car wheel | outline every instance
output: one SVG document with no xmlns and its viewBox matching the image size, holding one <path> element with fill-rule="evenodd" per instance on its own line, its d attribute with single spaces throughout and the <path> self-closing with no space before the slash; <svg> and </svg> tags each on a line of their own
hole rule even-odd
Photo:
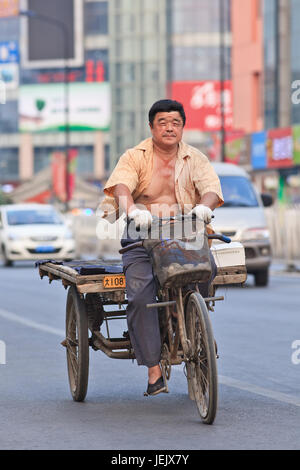
<svg viewBox="0 0 300 470">
<path fill-rule="evenodd" d="M 2 254 L 3 262 L 5 267 L 9 267 L 13 265 L 13 261 L 8 258 L 6 252 L 4 245 L 2 247 Z"/>
<path fill-rule="evenodd" d="M 257 286 L 264 287 L 268 285 L 269 277 L 269 269 L 266 269 L 258 271 L 254 274 L 255 280 L 255 285 Z"/>
</svg>

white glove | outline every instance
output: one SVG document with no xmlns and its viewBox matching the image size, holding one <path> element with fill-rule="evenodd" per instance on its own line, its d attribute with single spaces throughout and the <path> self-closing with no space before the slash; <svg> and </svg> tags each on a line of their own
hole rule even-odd
<svg viewBox="0 0 300 470">
<path fill-rule="evenodd" d="M 133 219 L 135 224 L 136 228 L 147 229 L 149 228 L 151 224 L 153 219 L 151 213 L 147 210 L 145 210 L 135 209 L 128 213 L 128 218 Z"/>
<path fill-rule="evenodd" d="M 212 210 L 208 207 L 202 204 L 198 204 L 200 205 L 195 206 L 189 214 L 195 214 L 197 218 L 204 221 L 206 223 L 210 223 L 212 218 Z"/>
</svg>

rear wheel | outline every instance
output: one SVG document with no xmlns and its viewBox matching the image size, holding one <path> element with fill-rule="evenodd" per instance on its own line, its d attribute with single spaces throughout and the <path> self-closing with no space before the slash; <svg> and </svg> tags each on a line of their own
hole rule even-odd
<svg viewBox="0 0 300 470">
<path fill-rule="evenodd" d="M 215 344 L 212 329 L 205 302 L 199 293 L 195 292 L 190 295 L 185 311 L 185 317 L 187 337 L 191 344 L 191 354 L 190 359 L 186 364 L 190 395 L 192 391 L 193 398 L 196 402 L 197 408 L 202 419 L 206 424 L 212 424 L 216 416 L 218 393 L 217 369 Z"/>
<path fill-rule="evenodd" d="M 71 286 L 68 291 L 66 313 L 66 339 L 65 341 L 67 357 L 67 362 L 70 390 L 74 401 L 84 401 L 87 392 L 89 367 L 89 349 L 88 326 L 88 321 L 84 299 L 80 298 L 75 286 Z"/>
<path fill-rule="evenodd" d="M 269 271 L 268 269 L 264 269 L 254 273 L 255 283 L 256 286 L 259 286 L 264 287 L 268 285 L 269 277 Z"/>
</svg>

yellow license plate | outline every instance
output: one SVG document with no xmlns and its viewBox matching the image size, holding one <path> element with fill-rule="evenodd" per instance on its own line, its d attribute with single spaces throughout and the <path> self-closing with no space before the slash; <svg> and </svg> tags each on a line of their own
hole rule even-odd
<svg viewBox="0 0 300 470">
<path fill-rule="evenodd" d="M 124 275 L 108 275 L 103 278 L 103 288 L 109 289 L 116 288 L 125 288 L 126 284 Z"/>
</svg>

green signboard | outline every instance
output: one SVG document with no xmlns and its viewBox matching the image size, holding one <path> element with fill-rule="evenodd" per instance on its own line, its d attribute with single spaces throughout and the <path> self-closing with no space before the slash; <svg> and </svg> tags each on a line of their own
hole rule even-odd
<svg viewBox="0 0 300 470">
<path fill-rule="evenodd" d="M 293 126 L 292 130 L 293 134 L 293 158 L 294 164 L 300 165 L 300 125 L 295 125 L 297 126 Z"/>
<path fill-rule="evenodd" d="M 19 98 L 19 130 L 22 132 L 48 132 L 65 131 L 67 121 L 69 124 L 69 129 L 73 131 L 80 131 L 109 130 L 111 117 L 110 87 L 108 82 L 78 83 L 69 83 L 67 94 L 64 85 L 60 83 L 35 85 L 24 85 L 20 87 Z M 69 110 L 66 114 L 66 106 Z"/>
</svg>

